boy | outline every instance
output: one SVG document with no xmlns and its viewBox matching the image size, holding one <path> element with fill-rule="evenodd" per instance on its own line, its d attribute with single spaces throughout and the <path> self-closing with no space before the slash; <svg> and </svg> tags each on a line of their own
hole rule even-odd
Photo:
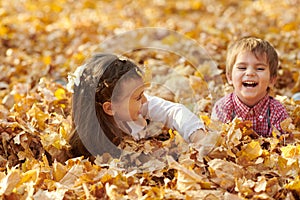
<svg viewBox="0 0 300 200">
<path fill-rule="evenodd" d="M 289 117 L 286 110 L 282 104 L 269 95 L 270 88 L 275 84 L 277 76 L 278 64 L 278 56 L 275 50 L 269 42 L 255 37 L 245 37 L 236 41 L 229 46 L 227 54 L 226 67 L 226 76 L 228 81 L 234 88 L 234 93 L 229 94 L 217 101 L 213 108 L 212 114 L 211 118 L 221 120 L 224 124 L 232 120 L 236 117 L 240 117 L 244 120 L 249 120 L 252 122 L 253 128 L 259 135 L 266 136 L 270 136 L 272 132 L 272 127 L 274 127 L 282 133 L 284 133 L 280 126 L 280 122 Z"/>
</svg>

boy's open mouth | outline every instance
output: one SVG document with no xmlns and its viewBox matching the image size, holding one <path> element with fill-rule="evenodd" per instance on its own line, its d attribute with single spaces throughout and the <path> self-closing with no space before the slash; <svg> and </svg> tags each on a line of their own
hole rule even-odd
<svg viewBox="0 0 300 200">
<path fill-rule="evenodd" d="M 249 87 L 254 87 L 258 85 L 258 83 L 256 82 L 250 81 L 246 81 L 242 83 L 244 85 L 242 86 Z"/>
</svg>

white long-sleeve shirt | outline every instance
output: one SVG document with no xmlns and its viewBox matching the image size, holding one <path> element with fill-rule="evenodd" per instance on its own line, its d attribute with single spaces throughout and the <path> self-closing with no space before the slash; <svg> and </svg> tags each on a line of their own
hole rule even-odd
<svg viewBox="0 0 300 200">
<path fill-rule="evenodd" d="M 130 133 L 136 140 L 153 136 L 157 135 L 163 126 L 173 129 L 177 130 L 187 142 L 190 142 L 189 138 L 196 130 L 201 129 L 205 129 L 204 123 L 198 117 L 182 104 L 171 102 L 158 97 L 145 94 L 147 101 L 142 107 L 142 112 L 140 116 L 140 122 L 133 121 L 127 122 L 127 124 L 131 129 Z M 146 119 L 150 119 L 150 125 L 146 125 L 146 123 L 140 123 Z M 139 124 L 144 124 L 145 126 Z"/>
</svg>

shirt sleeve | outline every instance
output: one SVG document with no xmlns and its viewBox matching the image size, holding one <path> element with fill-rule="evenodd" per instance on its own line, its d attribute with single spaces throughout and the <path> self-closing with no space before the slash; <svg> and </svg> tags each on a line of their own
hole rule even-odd
<svg viewBox="0 0 300 200">
<path fill-rule="evenodd" d="M 189 142 L 189 138 L 192 133 L 199 129 L 205 129 L 204 124 L 199 117 L 198 117 L 183 105 L 178 103 L 171 102 L 155 96 L 151 96 L 144 94 L 147 99 L 147 103 L 143 107 L 143 115 L 152 121 L 160 122 L 169 128 L 177 130 L 182 136 L 185 140 Z"/>
</svg>

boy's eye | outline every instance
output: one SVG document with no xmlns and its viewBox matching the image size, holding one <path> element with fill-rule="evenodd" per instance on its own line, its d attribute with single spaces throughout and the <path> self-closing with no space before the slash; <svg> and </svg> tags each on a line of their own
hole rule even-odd
<svg viewBox="0 0 300 200">
<path fill-rule="evenodd" d="M 266 69 L 263 67 L 258 67 L 257 70 L 260 71 L 264 71 Z"/>
</svg>

